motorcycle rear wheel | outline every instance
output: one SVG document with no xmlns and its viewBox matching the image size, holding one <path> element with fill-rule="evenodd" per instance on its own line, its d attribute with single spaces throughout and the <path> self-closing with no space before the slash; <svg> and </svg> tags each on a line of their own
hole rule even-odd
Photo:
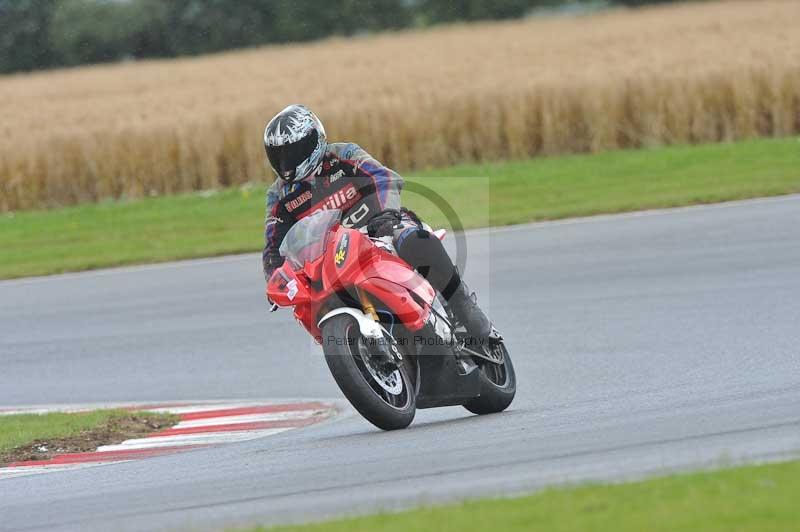
<svg viewBox="0 0 800 532">
<path fill-rule="evenodd" d="M 508 408 L 514 398 L 516 391 L 516 379 L 514 367 L 507 349 L 502 341 L 493 347 L 502 358 L 503 364 L 498 364 L 485 360 L 480 360 L 480 395 L 463 406 L 470 412 L 481 415 L 500 412 Z"/>
<path fill-rule="evenodd" d="M 327 364 L 337 384 L 345 396 L 357 411 L 372 424 L 383 430 L 394 430 L 408 427 L 414 418 L 416 409 L 415 388 L 404 364 L 400 364 L 397 370 L 387 374 L 379 369 L 371 359 L 368 348 L 360 331 L 357 321 L 350 315 L 340 315 L 333 317 L 324 323 L 322 328 L 323 350 Z"/>
</svg>

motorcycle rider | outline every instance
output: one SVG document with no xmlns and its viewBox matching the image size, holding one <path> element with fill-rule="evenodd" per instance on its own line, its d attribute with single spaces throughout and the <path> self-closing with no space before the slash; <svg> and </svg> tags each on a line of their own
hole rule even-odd
<svg viewBox="0 0 800 532">
<path fill-rule="evenodd" d="M 317 116 L 305 106 L 294 104 L 287 107 L 270 120 L 265 129 L 263 141 L 268 159 L 277 177 L 267 192 L 267 215 L 265 223 L 265 246 L 263 252 L 263 267 L 267 280 L 284 259 L 279 253 L 279 246 L 290 228 L 298 220 L 322 209 L 335 208 L 342 210 L 342 225 L 355 228 L 366 228 L 370 237 L 377 238 L 391 236 L 397 254 L 420 273 L 447 301 L 457 321 L 463 325 L 471 336 L 480 339 L 487 339 L 492 331 L 491 322 L 476 302 L 475 295 L 470 293 L 439 239 L 430 233 L 413 212 L 401 208 L 400 194 L 404 182 L 397 173 L 378 162 L 355 143 L 328 143 L 323 125 Z"/>
</svg>

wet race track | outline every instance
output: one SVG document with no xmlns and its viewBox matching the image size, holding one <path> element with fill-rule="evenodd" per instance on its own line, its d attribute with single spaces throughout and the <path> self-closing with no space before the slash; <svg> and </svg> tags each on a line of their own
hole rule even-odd
<svg viewBox="0 0 800 532">
<path fill-rule="evenodd" d="M 468 233 L 467 276 L 507 339 L 519 378 L 517 398 L 508 413 L 474 417 L 460 407 L 420 411 L 409 430 L 382 434 L 341 403 L 341 415 L 321 424 L 253 441 L 97 468 L 0 480 L 0 530 L 72 530 L 211 529 L 245 523 L 278 523 L 484 495 L 518 493 L 553 483 L 591 479 L 616 479 L 740 460 L 767 460 L 797 455 L 800 439 L 800 196 L 732 204 L 531 225 Z M 61 403 L 192 400 L 342 399 L 318 350 L 286 311 L 267 314 L 259 256 L 249 255 L 0 283 L 0 406 Z"/>
</svg>

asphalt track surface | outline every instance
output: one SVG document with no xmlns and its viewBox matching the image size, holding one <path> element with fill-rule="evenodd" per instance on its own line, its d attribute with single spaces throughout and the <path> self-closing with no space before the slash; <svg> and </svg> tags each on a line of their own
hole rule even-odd
<svg viewBox="0 0 800 532">
<path fill-rule="evenodd" d="M 460 408 L 421 411 L 410 430 L 380 433 L 346 408 L 337 420 L 265 439 L 119 465 L 0 481 L 0 530 L 90 530 L 213 529 L 240 524 L 289 522 L 474 496 L 517 493 L 549 484 L 594 479 L 619 479 L 730 462 L 796 457 L 800 446 L 800 196 L 733 204 L 533 225 L 470 233 L 468 273 L 509 342 L 519 377 L 518 398 L 506 414 L 476 418 Z M 245 256 L 0 283 L 0 405 L 189 399 L 340 398 L 322 358 L 287 312 L 266 315 L 258 257 Z"/>
</svg>

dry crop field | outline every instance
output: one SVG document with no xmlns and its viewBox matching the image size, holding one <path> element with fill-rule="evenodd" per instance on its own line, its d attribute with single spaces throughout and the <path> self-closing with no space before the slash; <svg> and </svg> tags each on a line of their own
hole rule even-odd
<svg viewBox="0 0 800 532">
<path fill-rule="evenodd" d="M 332 140 L 357 140 L 377 157 L 400 169 L 474 161 L 676 143 L 691 143 L 800 133 L 800 0 L 763 0 L 710 2 L 634 10 L 616 10 L 590 16 L 456 26 L 294 46 L 279 46 L 194 58 L 98 66 L 0 78 L 0 211 L 60 206 L 115 197 L 134 197 L 216 187 L 269 179 L 259 138 L 266 120 L 288 103 L 304 102 L 321 114 Z"/>
</svg>

